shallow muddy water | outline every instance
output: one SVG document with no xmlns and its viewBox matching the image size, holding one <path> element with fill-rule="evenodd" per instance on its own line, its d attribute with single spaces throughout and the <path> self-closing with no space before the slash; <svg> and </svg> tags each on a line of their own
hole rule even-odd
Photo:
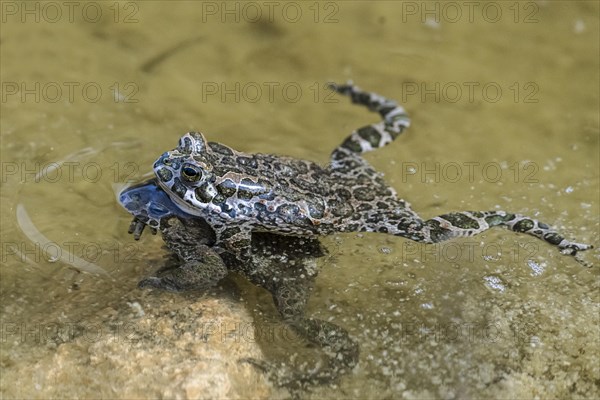
<svg viewBox="0 0 600 400">
<path fill-rule="evenodd" d="M 501 229 L 429 247 L 382 234 L 343 234 L 322 239 L 331 254 L 319 262 L 321 270 L 307 314 L 342 325 L 361 346 L 360 364 L 334 386 L 315 387 L 305 398 L 600 398 L 598 281 L 599 251 L 599 6 L 594 1 L 484 2 L 230 2 L 155 1 L 149 2 L 3 2 L 0 38 L 2 95 L 1 110 L 1 262 L 2 397 L 53 397 L 59 380 L 35 361 L 62 353 L 76 335 L 49 339 L 46 330 L 101 323 L 107 311 L 147 309 L 152 301 L 202 302 L 204 297 L 141 294 L 135 284 L 161 264 L 161 239 L 149 235 L 136 242 L 127 234 L 130 218 L 115 199 L 119 188 L 148 174 L 156 157 L 175 146 L 180 135 L 192 129 L 241 151 L 285 154 L 326 164 L 331 151 L 354 129 L 377 120 L 377 116 L 325 90 L 327 81 L 348 81 L 401 102 L 412 118 L 411 128 L 391 145 L 366 156 L 421 216 L 429 218 L 449 211 L 501 209 L 529 215 L 555 226 L 568 238 L 597 247 L 580 256 L 595 267 L 588 269 L 544 242 Z M 155 391 L 125 392 L 113 384 L 114 364 L 89 362 L 87 348 L 81 348 L 81 363 L 64 365 L 64 377 L 77 376 L 62 393 L 75 397 L 194 397 L 194 391 L 156 391 L 152 376 L 117 370 L 124 380 Z M 264 318 L 255 318 L 256 324 L 278 321 L 269 295 L 236 278 L 242 306 Z M 286 391 L 271 387 L 272 392 L 247 392 L 248 397 L 287 397 Z M 93 375 L 82 379 L 78 368 L 93 365 Z M 227 286 L 211 297 L 228 297 Z M 131 349 L 121 357 L 140 357 Z M 260 346 L 285 348 L 282 342 Z M 226 390 L 225 397 L 245 397 Z"/>
</svg>

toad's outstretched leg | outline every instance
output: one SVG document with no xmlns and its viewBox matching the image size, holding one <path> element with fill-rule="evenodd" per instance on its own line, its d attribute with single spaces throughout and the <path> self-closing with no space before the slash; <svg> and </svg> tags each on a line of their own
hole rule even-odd
<svg viewBox="0 0 600 400">
<path fill-rule="evenodd" d="M 366 106 L 369 110 L 378 112 L 384 120 L 380 122 L 364 126 L 352 132 L 339 147 L 334 150 L 332 154 L 332 168 L 336 169 L 336 161 L 349 157 L 371 151 L 384 146 L 390 143 L 400 135 L 410 124 L 410 120 L 403 107 L 396 104 L 395 101 L 385 98 L 377 94 L 363 91 L 350 83 L 343 85 L 331 84 L 329 85 L 332 90 L 350 97 L 352 102 L 358 104 Z"/>
<path fill-rule="evenodd" d="M 559 248 L 563 253 L 573 255 L 580 251 L 591 249 L 592 245 L 577 243 L 566 240 L 563 236 L 546 224 L 526 216 L 499 211 L 486 211 L 482 212 L 472 211 L 455 212 L 438 216 L 427 220 L 423 220 L 414 217 L 414 213 L 399 209 L 395 211 L 378 210 L 362 217 L 364 222 L 358 230 L 383 232 L 412 239 L 419 242 L 430 243 L 436 243 L 457 237 L 473 236 L 485 231 L 494 226 L 504 226 L 513 231 L 528 234 L 539 238 Z"/>
<path fill-rule="evenodd" d="M 395 191 L 387 186 L 377 173 L 361 155 L 366 152 L 371 151 L 389 144 L 409 127 L 410 121 L 404 109 L 393 101 L 376 94 L 362 91 L 357 87 L 350 83 L 343 85 L 330 84 L 331 89 L 350 97 L 353 103 L 364 105 L 371 111 L 377 111 L 383 118 L 382 122 L 365 126 L 356 130 L 332 153 L 331 162 L 332 176 L 338 176 L 344 180 L 350 177 L 364 175 L 370 177 L 374 184 L 367 188 L 370 192 L 381 192 L 380 197 L 385 196 L 385 201 L 380 201 L 376 205 L 356 199 L 359 204 L 355 209 L 362 208 L 359 219 L 355 217 L 344 222 L 346 231 L 366 231 L 383 232 L 412 239 L 419 242 L 436 243 L 456 237 L 475 235 L 497 225 L 505 226 L 514 231 L 530 234 L 558 247 L 564 253 L 574 255 L 579 251 L 588 250 L 593 246 L 569 241 L 546 224 L 525 216 L 501 211 L 471 212 L 455 212 L 424 220 L 411 210 L 408 204 L 397 198 Z"/>
</svg>

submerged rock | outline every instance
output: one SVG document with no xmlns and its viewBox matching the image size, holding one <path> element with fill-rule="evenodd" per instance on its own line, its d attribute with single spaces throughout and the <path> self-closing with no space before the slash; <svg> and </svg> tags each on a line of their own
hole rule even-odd
<svg viewBox="0 0 600 400">
<path fill-rule="evenodd" d="M 244 309 L 229 300 L 206 297 L 193 303 L 183 295 L 144 296 L 136 300 L 139 304 L 134 307 L 124 304 L 121 310 L 108 309 L 102 314 L 110 316 L 102 321 L 89 321 L 76 324 L 71 341 L 63 335 L 57 336 L 40 349 L 18 348 L 3 357 L 2 392 L 5 398 L 202 398 L 254 399 L 271 398 L 271 385 L 254 367 L 238 360 L 245 357 L 261 358 L 260 349 L 252 339 L 253 323 L 251 318 Z"/>
</svg>

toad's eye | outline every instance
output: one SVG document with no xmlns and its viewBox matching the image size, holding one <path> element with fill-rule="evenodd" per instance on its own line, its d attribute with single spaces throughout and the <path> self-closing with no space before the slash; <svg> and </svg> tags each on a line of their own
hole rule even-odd
<svg viewBox="0 0 600 400">
<path fill-rule="evenodd" d="M 202 171 L 197 167 L 193 165 L 189 164 L 184 164 L 181 170 L 181 174 L 182 178 L 189 182 L 196 182 L 200 180 L 202 176 Z"/>
</svg>

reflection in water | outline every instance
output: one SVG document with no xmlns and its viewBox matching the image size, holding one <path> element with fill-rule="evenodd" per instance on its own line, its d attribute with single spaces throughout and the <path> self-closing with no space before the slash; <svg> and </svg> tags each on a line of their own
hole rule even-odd
<svg viewBox="0 0 600 400">
<path fill-rule="evenodd" d="M 18 225 L 26 236 L 34 243 L 42 248 L 46 248 L 50 246 L 57 246 L 57 244 L 51 241 L 42 234 L 35 226 L 31 220 L 25 208 L 22 204 L 18 204 L 16 214 Z M 61 261 L 74 267 L 81 272 L 86 272 L 103 276 L 112 279 L 108 273 L 101 267 L 91 262 L 87 261 L 72 254 L 63 248 L 61 248 L 57 253 L 59 258 L 50 260 L 52 262 Z M 22 254 L 19 256 L 26 259 L 26 255 Z"/>
</svg>

